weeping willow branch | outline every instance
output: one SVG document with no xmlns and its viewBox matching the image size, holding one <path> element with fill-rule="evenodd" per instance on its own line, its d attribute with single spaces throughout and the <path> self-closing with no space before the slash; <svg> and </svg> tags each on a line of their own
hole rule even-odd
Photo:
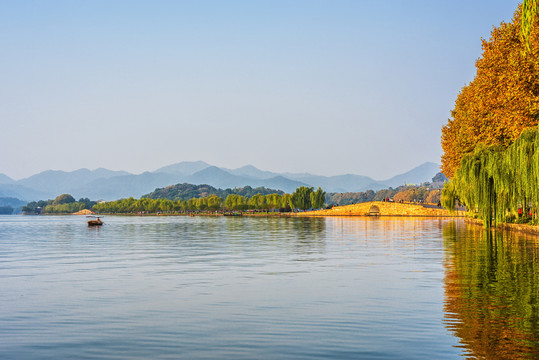
<svg viewBox="0 0 539 360">
<path fill-rule="evenodd" d="M 527 52 L 531 51 L 530 46 L 529 39 L 531 34 L 531 30 L 534 22 L 535 17 L 539 12 L 539 0 L 523 0 L 522 4 L 521 31 L 521 35 L 525 44 Z"/>
<path fill-rule="evenodd" d="M 539 209 L 539 128 L 533 128 L 524 131 L 507 149 L 497 145 L 487 147 L 482 145 L 478 146 L 473 154 L 469 154 L 462 159 L 460 168 L 450 182 L 446 184 L 442 192 L 442 205 L 452 211 L 457 201 L 465 205 L 469 211 L 477 211 L 478 217 L 482 219 L 487 227 L 518 218 L 520 208 L 524 216 L 528 216 L 528 208 L 532 209 L 533 222 L 537 222 L 537 209 Z"/>
</svg>

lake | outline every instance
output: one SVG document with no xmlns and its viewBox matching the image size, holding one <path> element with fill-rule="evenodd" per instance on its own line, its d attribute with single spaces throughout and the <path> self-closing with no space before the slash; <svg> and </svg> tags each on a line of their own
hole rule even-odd
<svg viewBox="0 0 539 360">
<path fill-rule="evenodd" d="M 84 216 L 0 216 L 0 359 L 127 359 L 256 359 L 374 359 L 539 358 L 539 243 L 536 237 L 486 232 L 459 219 L 391 218 L 265 218 L 243 217 L 106 217 L 102 228 L 87 228 Z"/>
</svg>

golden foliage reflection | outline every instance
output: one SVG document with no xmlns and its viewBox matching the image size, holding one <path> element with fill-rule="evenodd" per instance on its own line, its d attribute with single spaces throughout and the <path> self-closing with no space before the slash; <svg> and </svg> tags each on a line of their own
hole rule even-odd
<svg viewBox="0 0 539 360">
<path fill-rule="evenodd" d="M 478 226 L 455 223 L 446 223 L 443 229 L 444 247 L 446 251 L 445 268 L 445 301 L 444 305 L 446 326 L 459 338 L 466 355 L 475 358 L 500 359 L 520 359 L 539 358 L 539 240 L 533 237 L 485 230 Z"/>
</svg>

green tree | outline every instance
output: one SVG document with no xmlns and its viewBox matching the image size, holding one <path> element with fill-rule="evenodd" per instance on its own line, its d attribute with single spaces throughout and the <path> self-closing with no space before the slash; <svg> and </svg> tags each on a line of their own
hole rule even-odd
<svg viewBox="0 0 539 360">
<path fill-rule="evenodd" d="M 326 194 L 319 186 L 318 189 L 310 194 L 310 198 L 312 207 L 316 209 L 319 209 L 324 207 Z"/>
<path fill-rule="evenodd" d="M 474 153 L 463 157 L 461 165 L 450 182 L 445 184 L 442 194 L 442 204 L 452 211 L 457 201 L 466 205 L 469 210 L 477 212 L 477 216 L 482 219 L 486 227 L 512 220 L 518 214 L 519 208 L 524 215 L 529 214 L 527 207 L 531 206 L 533 221 L 538 223 L 539 195 L 539 134 L 539 127 L 526 130 L 507 148 L 498 145 L 488 146 L 478 146 Z"/>
<path fill-rule="evenodd" d="M 246 210 L 248 206 L 246 198 L 240 195 L 233 194 L 229 194 L 226 199 L 225 202 L 225 207 L 229 210 Z"/>
<path fill-rule="evenodd" d="M 290 194 L 285 194 L 281 196 L 280 207 L 284 209 L 285 208 L 292 207 L 290 203 L 292 195 Z"/>
<path fill-rule="evenodd" d="M 235 210 L 247 210 L 249 206 L 248 204 L 248 200 L 245 196 L 237 195 L 237 199 L 235 207 Z"/>
<path fill-rule="evenodd" d="M 248 202 L 249 208 L 254 209 L 262 209 L 264 204 L 265 204 L 265 196 L 259 194 L 255 194 L 250 198 Z"/>
<path fill-rule="evenodd" d="M 223 205 L 223 199 L 220 197 L 216 195 L 211 195 L 205 199 L 207 199 L 208 208 L 214 211 L 222 209 Z"/>
<path fill-rule="evenodd" d="M 88 198 L 81 198 L 77 201 L 80 203 L 84 204 L 84 208 L 86 209 L 90 209 L 97 203 L 94 201 L 92 201 Z"/>
<path fill-rule="evenodd" d="M 311 208 L 311 198 L 310 196 L 313 191 L 313 187 L 300 186 L 302 187 L 297 188 L 295 192 L 291 195 L 291 206 L 296 209 L 305 210 Z"/>
<path fill-rule="evenodd" d="M 196 201 L 196 208 L 199 210 L 206 210 L 208 209 L 208 205 L 207 198 L 198 198 Z"/>
<path fill-rule="evenodd" d="M 281 208 L 282 196 L 279 194 L 273 193 L 275 194 L 270 194 L 266 195 L 266 200 L 268 208 L 273 210 Z"/>
<path fill-rule="evenodd" d="M 196 198 L 192 198 L 188 200 L 187 201 L 186 206 L 187 210 L 192 211 L 197 210 L 197 200 Z"/>
<path fill-rule="evenodd" d="M 53 205 L 57 205 L 76 202 L 75 198 L 69 194 L 62 194 L 55 198 L 55 199 L 52 204 Z"/>
<path fill-rule="evenodd" d="M 230 194 L 226 197 L 225 202 L 225 208 L 228 210 L 235 210 L 237 205 L 238 199 L 237 200 L 238 195 L 232 194 Z"/>
<path fill-rule="evenodd" d="M 184 210 L 185 208 L 185 201 L 184 201 L 180 199 L 174 202 L 174 211 L 179 212 Z"/>
<path fill-rule="evenodd" d="M 174 207 L 174 203 L 170 200 L 166 199 L 160 199 L 160 203 L 159 206 L 161 211 L 165 212 L 169 212 L 173 211 Z"/>
</svg>

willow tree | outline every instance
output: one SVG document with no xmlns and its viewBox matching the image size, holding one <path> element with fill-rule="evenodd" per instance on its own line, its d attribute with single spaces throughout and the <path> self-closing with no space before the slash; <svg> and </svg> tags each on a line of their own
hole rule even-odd
<svg viewBox="0 0 539 360">
<path fill-rule="evenodd" d="M 311 191 L 310 196 L 311 206 L 316 209 L 322 208 L 324 206 L 325 202 L 326 193 L 319 187 L 316 191 Z"/>
<path fill-rule="evenodd" d="M 270 209 L 274 209 L 272 210 L 278 209 L 281 207 L 282 197 L 280 194 L 274 193 L 272 194 L 268 194 L 265 196 L 266 198 L 267 207 Z"/>
<path fill-rule="evenodd" d="M 525 44 L 527 51 L 531 51 L 530 44 L 530 39 L 535 18 L 535 17 L 539 12 L 539 0 L 523 0 L 521 7 L 522 16 L 521 21 L 521 35 Z"/>
<path fill-rule="evenodd" d="M 300 186 L 292 195 L 290 199 L 290 203 L 292 208 L 304 210 L 311 208 L 311 193 L 313 192 L 313 188 L 311 187 Z"/>
<path fill-rule="evenodd" d="M 222 208 L 223 206 L 223 199 L 220 197 L 214 194 L 212 194 L 206 198 L 207 200 L 208 209 L 213 210 L 218 210 Z"/>
<path fill-rule="evenodd" d="M 483 220 L 486 227 L 510 220 L 521 214 L 528 217 L 528 208 L 532 210 L 533 221 L 537 223 L 537 210 L 539 206 L 539 128 L 532 128 L 524 131 L 508 148 L 498 145 L 485 146 L 480 144 L 473 153 L 464 156 L 458 169 L 449 183 L 445 184 L 442 194 L 442 202 L 445 207 L 451 210 L 455 207 L 456 201 L 463 203 L 469 211 L 476 211 L 479 218 Z"/>
<path fill-rule="evenodd" d="M 282 195 L 280 204 L 280 208 L 283 208 L 292 207 L 290 203 L 291 201 L 292 195 L 290 194 L 284 193 L 286 194 Z"/>
</svg>

